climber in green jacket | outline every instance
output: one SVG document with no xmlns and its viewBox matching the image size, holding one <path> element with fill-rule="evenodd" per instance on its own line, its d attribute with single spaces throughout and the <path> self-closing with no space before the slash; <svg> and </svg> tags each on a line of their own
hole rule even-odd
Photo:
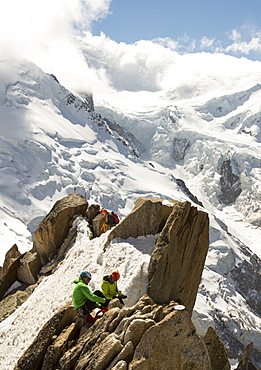
<svg viewBox="0 0 261 370">
<path fill-rule="evenodd" d="M 91 273 L 87 271 L 80 272 L 80 278 L 73 281 L 76 285 L 73 291 L 72 298 L 74 308 L 78 313 L 80 317 L 84 315 L 89 315 L 94 308 L 99 307 L 106 302 L 106 300 L 101 292 L 102 291 L 97 290 L 92 293 L 88 286 L 88 284 L 91 279 Z"/>
<path fill-rule="evenodd" d="M 103 277 L 103 281 L 101 287 L 103 295 L 104 296 L 105 296 L 107 300 L 106 302 L 107 304 L 114 298 L 118 298 L 122 304 L 124 304 L 123 299 L 128 297 L 127 296 L 122 294 L 122 292 L 118 289 L 117 282 L 120 278 L 120 275 L 118 271 L 114 271 L 110 274 L 112 275 L 107 275 Z"/>
</svg>

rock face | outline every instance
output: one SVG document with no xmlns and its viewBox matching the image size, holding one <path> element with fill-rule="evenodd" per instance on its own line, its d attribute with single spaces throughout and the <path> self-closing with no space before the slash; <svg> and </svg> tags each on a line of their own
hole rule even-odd
<svg viewBox="0 0 261 370">
<path fill-rule="evenodd" d="M 133 210 L 128 214 L 126 218 L 121 221 L 111 232 L 108 237 L 108 242 L 115 238 L 121 238 L 125 239 L 130 237 L 134 237 L 149 235 L 154 235 L 159 233 L 163 228 L 168 218 L 172 211 L 172 206 L 162 204 L 163 201 L 161 199 L 151 198 L 139 198 L 135 203 Z M 173 205 L 180 202 L 173 200 L 168 201 L 173 204 Z"/>
<path fill-rule="evenodd" d="M 53 258 L 56 253 L 56 259 L 52 266 L 49 266 L 49 270 L 54 268 L 64 257 L 66 251 L 74 241 L 76 237 L 76 228 L 71 228 L 75 215 L 85 215 L 88 204 L 85 198 L 78 194 L 72 194 L 55 203 L 54 207 L 41 223 L 35 233 L 34 245 L 33 249 L 21 255 L 16 245 L 15 245 L 7 252 L 2 270 L 0 272 L 0 300 L 4 296 L 7 291 L 16 280 L 24 284 L 23 287 L 29 284 L 35 284 L 38 279 L 38 275 L 43 265 Z M 28 298 L 30 289 L 27 294 L 16 292 L 16 296 L 13 299 L 9 298 L 3 317 L 8 317 L 8 307 L 10 307 L 10 315 L 13 311 L 10 302 L 13 301 L 15 308 Z M 70 233 L 68 234 L 69 229 Z"/>
<path fill-rule="evenodd" d="M 19 281 L 29 284 L 35 284 L 38 278 L 38 274 L 42 266 L 40 261 L 39 254 L 36 252 L 31 252 L 29 251 L 24 254 L 20 259 L 20 264 L 17 271 L 17 277 Z"/>
<path fill-rule="evenodd" d="M 21 253 L 20 253 L 16 244 L 14 244 L 8 251 L 5 256 L 5 260 L 4 261 L 3 267 L 0 272 L 0 278 L 6 274 L 9 268 L 13 263 L 16 260 L 21 256 Z"/>
<path fill-rule="evenodd" d="M 209 353 L 210 358 L 211 360 L 212 370 L 228 370 L 230 369 L 230 365 L 227 353 L 222 342 L 221 341 L 215 331 L 212 327 L 209 327 L 203 339 Z"/>
<path fill-rule="evenodd" d="M 41 222 L 38 228 L 34 234 L 34 247 L 33 249 L 39 253 L 40 258 L 42 265 L 46 264 L 52 257 L 57 251 L 63 242 L 71 226 L 72 226 L 73 218 L 76 214 L 85 215 L 86 210 L 88 205 L 87 200 L 82 196 L 78 194 L 74 193 L 56 202 L 54 206 L 50 212 Z"/>
<path fill-rule="evenodd" d="M 6 292 L 17 279 L 17 270 L 20 264 L 20 258 L 21 254 L 18 250 L 16 243 L 6 254 L 5 260 L 4 263 L 2 271 L 1 269 L 0 282 L 0 299 L 3 299 L 2 298 Z"/>
<path fill-rule="evenodd" d="M 237 289 L 240 293 L 246 300 L 251 309 L 256 312 L 261 317 L 261 299 L 260 301 L 261 293 L 261 261 L 258 256 L 252 254 L 249 258 L 249 263 L 247 259 L 241 263 L 237 265 L 231 270 L 230 274 L 236 285 Z"/>
<path fill-rule="evenodd" d="M 173 143 L 173 157 L 176 162 L 180 162 L 180 161 L 184 160 L 185 155 L 187 150 L 190 146 L 191 145 L 188 139 L 184 138 L 174 138 Z"/>
<path fill-rule="evenodd" d="M 199 211 L 188 202 L 176 202 L 170 215 L 158 239 L 155 247 L 152 253 L 148 273 L 149 282 L 148 289 L 148 293 L 153 300 L 158 303 L 166 303 L 172 300 L 178 301 L 185 305 L 188 312 L 191 316 L 194 305 L 209 245 L 209 221 L 207 213 Z"/>
<path fill-rule="evenodd" d="M 87 369 L 98 370 L 135 369 L 154 370 L 169 369 L 173 370 L 188 369 L 211 370 L 211 360 L 204 342 L 198 335 L 186 309 L 181 311 L 175 309 L 177 303 L 171 302 L 167 305 L 156 305 L 151 298 L 145 295 L 133 307 L 112 308 L 100 319 L 91 326 L 84 326 L 79 337 L 79 319 L 70 321 L 68 313 L 66 321 L 64 317 L 66 312 L 65 308 L 47 323 L 31 346 L 19 360 L 14 370 L 27 370 L 46 369 L 67 370 L 71 369 L 80 370 Z"/>
<path fill-rule="evenodd" d="M 244 350 L 241 361 L 239 363 L 236 369 L 239 370 L 261 370 L 253 364 L 250 360 L 250 357 L 253 346 L 253 342 L 250 342 L 244 349 Z"/>
<path fill-rule="evenodd" d="M 104 214 L 100 213 L 92 220 L 92 224 L 93 232 L 94 237 L 98 237 L 103 233 L 102 228 L 103 225 L 106 221 L 106 216 Z"/>
<path fill-rule="evenodd" d="M 99 214 L 100 214 L 101 210 L 101 208 L 99 204 L 93 204 L 89 206 L 86 212 L 86 215 L 89 222 L 92 223 L 93 219 Z"/>
<path fill-rule="evenodd" d="M 175 311 L 168 314 L 164 319 L 147 330 L 143 336 L 135 352 L 133 360 L 130 365 L 129 370 L 140 369 L 170 369 L 174 370 L 189 369 L 207 370 L 211 369 L 210 360 L 204 344 L 203 342 L 197 334 L 194 326 L 190 320 L 187 311 Z"/>
<path fill-rule="evenodd" d="M 30 285 L 24 290 L 20 290 L 18 289 L 13 293 L 7 296 L 1 300 L 0 321 L 0 322 L 4 320 L 10 315 L 24 302 L 29 298 L 36 286 L 37 285 Z"/>
<path fill-rule="evenodd" d="M 51 370 L 55 365 L 56 361 L 68 347 L 67 346 L 69 341 L 75 338 L 79 333 L 79 325 L 75 324 L 70 327 L 70 336 L 67 331 L 67 336 L 65 335 L 63 330 L 67 327 L 72 324 L 73 320 L 76 316 L 76 314 L 72 307 L 69 304 L 64 307 L 50 320 L 46 324 L 40 332 L 35 340 L 32 344 L 20 359 L 16 365 L 15 370 L 24 369 L 34 370 L 39 369 Z M 56 339 L 59 334 L 59 339 L 58 346 Z M 62 337 L 66 337 L 67 340 L 62 341 Z M 56 347 L 60 348 L 55 352 Z"/>
</svg>

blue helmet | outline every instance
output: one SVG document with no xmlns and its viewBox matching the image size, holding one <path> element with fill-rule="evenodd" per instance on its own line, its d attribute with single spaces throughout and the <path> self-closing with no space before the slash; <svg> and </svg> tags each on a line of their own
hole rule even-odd
<svg viewBox="0 0 261 370">
<path fill-rule="evenodd" d="M 90 272 L 88 271 L 82 271 L 80 274 L 80 279 L 84 277 L 86 277 L 90 279 L 92 278 L 92 276 Z"/>
</svg>

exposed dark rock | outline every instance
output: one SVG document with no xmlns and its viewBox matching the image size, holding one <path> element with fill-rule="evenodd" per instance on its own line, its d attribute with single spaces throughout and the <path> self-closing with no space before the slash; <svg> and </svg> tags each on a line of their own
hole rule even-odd
<svg viewBox="0 0 261 370">
<path fill-rule="evenodd" d="M 202 207 L 204 207 L 202 203 L 203 202 L 200 202 L 196 196 L 192 194 L 185 184 L 185 182 L 181 179 L 176 179 L 176 182 L 177 184 L 184 192 L 193 202 L 201 206 Z"/>
<path fill-rule="evenodd" d="M 190 146 L 190 141 L 185 138 L 174 138 L 173 143 L 173 157 L 176 162 L 179 162 L 183 160 L 185 156 L 186 152 L 186 151 Z"/>
<path fill-rule="evenodd" d="M 237 168 L 237 164 L 234 160 L 233 163 L 233 169 L 232 166 L 232 161 L 230 159 L 223 161 L 221 168 L 221 172 L 220 185 L 221 193 L 218 198 L 221 203 L 228 205 L 234 203 L 240 194 L 242 190 L 241 188 L 241 184 L 239 175 L 235 172 L 235 168 Z"/>
<path fill-rule="evenodd" d="M 231 270 L 230 274 L 232 278 L 235 282 L 237 290 L 246 300 L 246 301 L 251 308 L 257 315 L 261 316 L 261 261 L 257 255 L 251 255 L 249 261 L 245 260 L 237 265 Z"/>
<path fill-rule="evenodd" d="M 243 353 L 242 358 L 238 365 L 237 370 L 260 370 L 257 366 L 252 363 L 250 359 L 251 353 L 253 347 L 253 343 L 251 342 L 244 348 L 244 352 Z"/>
<path fill-rule="evenodd" d="M 134 135 L 125 129 L 118 123 L 116 121 L 112 121 L 108 119 L 104 118 L 104 120 L 108 126 L 112 131 L 117 132 L 119 136 L 118 140 L 125 146 L 128 146 L 132 151 L 134 155 L 138 158 L 140 157 L 140 153 L 138 152 L 144 152 L 145 150 L 144 146 L 138 141 Z"/>
</svg>

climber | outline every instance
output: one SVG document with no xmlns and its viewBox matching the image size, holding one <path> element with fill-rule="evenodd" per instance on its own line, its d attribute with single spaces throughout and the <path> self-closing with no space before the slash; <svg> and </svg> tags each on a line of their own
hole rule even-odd
<svg viewBox="0 0 261 370">
<path fill-rule="evenodd" d="M 121 304 L 124 304 L 123 298 L 124 299 L 128 297 L 125 295 L 118 289 L 117 282 L 120 278 L 120 275 L 118 271 L 114 271 L 110 274 L 112 275 L 107 275 L 103 277 L 103 281 L 101 286 L 102 292 L 106 299 L 107 306 L 113 298 L 117 298 L 120 300 Z"/>
<path fill-rule="evenodd" d="M 88 321 L 88 317 L 93 309 L 97 307 L 101 307 L 106 301 L 101 291 L 97 290 L 92 293 L 88 286 L 91 279 L 91 273 L 87 271 L 82 271 L 80 275 L 79 279 L 74 280 L 75 286 L 73 291 L 72 298 L 74 308 L 77 312 L 79 316 L 84 318 L 86 315 L 86 321 Z"/>
<path fill-rule="evenodd" d="M 112 213 L 110 213 L 105 209 L 102 210 L 102 214 L 104 214 L 106 216 L 105 221 L 102 226 L 101 229 L 102 232 L 106 232 L 108 230 L 112 227 L 114 226 L 114 217 Z"/>
</svg>

